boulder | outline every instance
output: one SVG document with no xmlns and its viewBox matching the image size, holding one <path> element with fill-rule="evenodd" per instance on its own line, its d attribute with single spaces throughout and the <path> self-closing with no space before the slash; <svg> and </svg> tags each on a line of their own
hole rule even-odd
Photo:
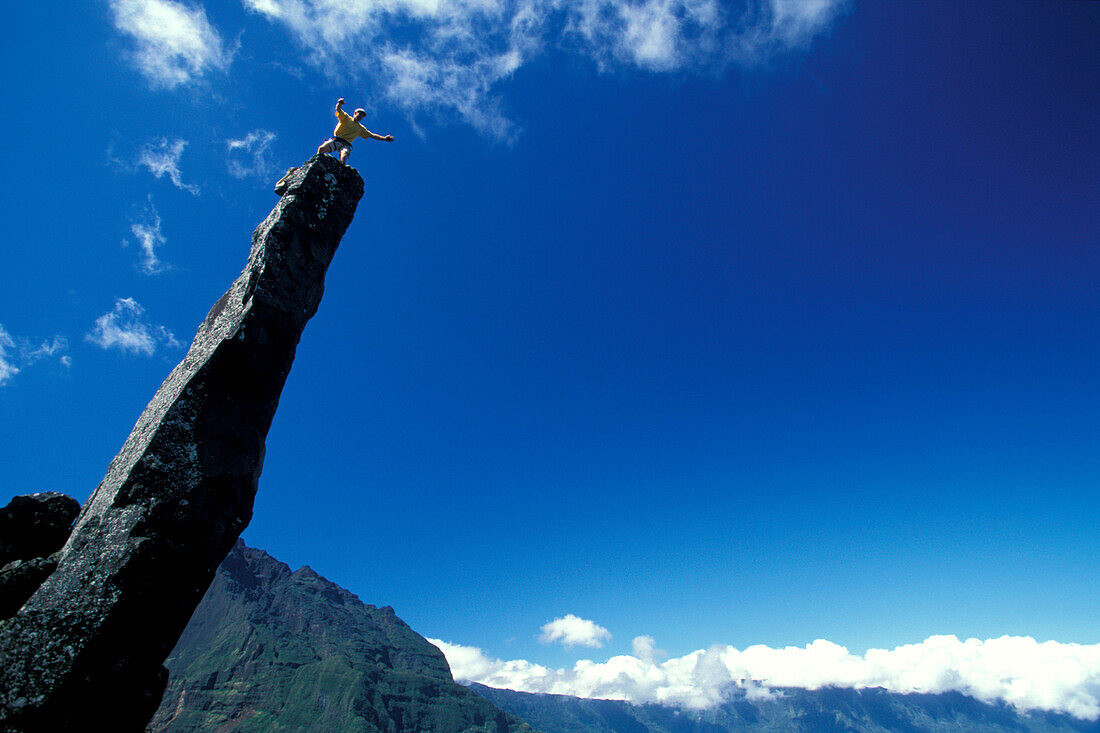
<svg viewBox="0 0 1100 733">
<path fill-rule="evenodd" d="M 60 549 L 67 539 L 72 524 L 80 509 L 80 504 L 73 498 L 58 492 L 43 492 L 14 497 L 8 505 L 0 509 L 0 618 L 7 618 L 13 615 L 56 567 Z"/>
<path fill-rule="evenodd" d="M 80 509 L 80 505 L 74 498 L 58 492 L 43 492 L 14 497 L 7 506 L 0 508 L 0 567 L 14 560 L 26 560 L 48 556 L 61 548 L 69 534 L 70 528 Z"/>
</svg>

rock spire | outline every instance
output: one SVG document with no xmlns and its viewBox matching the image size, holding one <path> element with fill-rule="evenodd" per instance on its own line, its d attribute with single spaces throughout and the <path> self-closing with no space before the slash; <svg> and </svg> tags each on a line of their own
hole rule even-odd
<svg viewBox="0 0 1100 733">
<path fill-rule="evenodd" d="M 253 234 L 248 265 L 203 321 L 187 354 L 162 384 L 77 518 L 53 571 L 14 616 L 0 623 L 0 730 L 53 731 L 104 727 L 112 731 L 142 730 L 158 706 L 168 673 L 162 666 L 224 558 L 250 520 L 268 431 L 302 331 L 322 298 L 325 273 L 363 193 L 363 181 L 355 171 L 326 156 L 315 156 L 293 174 L 279 203 Z"/>
</svg>

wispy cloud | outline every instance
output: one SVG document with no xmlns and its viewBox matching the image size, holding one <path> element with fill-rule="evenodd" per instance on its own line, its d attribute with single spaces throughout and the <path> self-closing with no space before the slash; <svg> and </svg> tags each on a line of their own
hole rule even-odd
<svg viewBox="0 0 1100 733">
<path fill-rule="evenodd" d="M 834 0 L 771 0 L 769 4 L 771 8 L 770 19 L 764 34 L 768 45 L 792 48 L 804 46 L 830 24 L 845 4 Z"/>
<path fill-rule="evenodd" d="M 265 178 L 271 173 L 271 167 L 266 158 L 267 149 L 277 137 L 275 133 L 267 130 L 259 129 L 250 132 L 241 139 L 230 139 L 226 141 L 227 153 L 227 164 L 230 174 L 238 178 L 244 178 L 250 176 Z M 245 164 L 240 161 L 242 156 L 248 160 Z"/>
<path fill-rule="evenodd" d="M 22 357 L 27 365 L 32 364 L 40 360 L 60 354 L 68 349 L 68 341 L 64 336 L 56 335 L 52 339 L 42 342 L 38 347 L 30 347 L 29 345 L 23 350 Z M 63 355 L 60 358 L 62 364 L 68 366 L 71 362 L 67 356 Z"/>
<path fill-rule="evenodd" d="M 133 61 L 154 88 L 173 88 L 200 78 L 211 71 L 227 69 L 236 50 L 227 48 L 220 35 L 210 23 L 203 8 L 167 0 L 109 0 L 115 28 L 134 39 Z"/>
<path fill-rule="evenodd" d="M 583 0 L 574 6 L 566 21 L 565 39 L 580 51 L 593 57 L 605 71 L 622 64 L 635 66 L 653 71 L 667 71 L 711 67 L 721 63 L 719 48 L 743 35 L 745 31 L 732 29 L 720 3 L 713 0 L 646 0 L 642 3 L 623 0 Z M 754 18 L 746 11 L 747 27 L 754 28 L 762 21 Z"/>
<path fill-rule="evenodd" d="M 1001 700 L 1022 710 L 1057 711 L 1088 720 L 1100 720 L 1100 646 L 1038 641 L 1029 637 L 960 640 L 954 636 L 933 636 L 920 643 L 901 646 L 892 650 L 872 649 L 859 656 L 836 644 L 822 639 L 802 647 L 773 648 L 753 645 L 741 651 L 731 646 L 717 646 L 660 662 L 644 656 L 614 656 L 602 662 L 581 659 L 570 669 L 552 669 L 523 660 L 501 661 L 476 648 L 430 639 L 445 654 L 456 679 L 523 691 L 682 705 L 693 708 L 708 708 L 725 700 L 733 685 L 745 689 L 753 698 L 775 695 L 771 688 L 789 687 L 815 689 L 830 686 L 853 688 L 881 687 L 897 693 L 941 693 L 955 691 L 986 702 Z M 635 638 L 635 649 L 651 647 L 652 638 Z"/>
<path fill-rule="evenodd" d="M 170 331 L 164 327 L 148 323 L 144 317 L 144 308 L 132 298 L 119 298 L 111 311 L 96 319 L 94 328 L 85 336 L 85 340 L 104 349 L 114 348 L 137 355 L 152 356 L 159 346 L 179 349 L 181 345 Z"/>
<path fill-rule="evenodd" d="M 71 358 L 65 353 L 68 348 L 68 340 L 59 334 L 35 347 L 29 340 L 13 338 L 0 324 L 0 386 L 4 385 L 24 369 L 48 357 L 58 356 L 61 364 L 66 367 L 71 366 Z"/>
<path fill-rule="evenodd" d="M 132 223 L 130 229 L 141 252 L 141 259 L 138 268 L 145 274 L 156 274 L 164 271 L 169 268 L 159 259 L 157 250 L 168 242 L 161 230 L 162 220 L 150 198 L 147 207 L 141 219 Z M 130 243 L 124 241 L 124 246 Z"/>
<path fill-rule="evenodd" d="M 751 66 L 783 53 L 799 50 L 828 29 L 846 4 L 845 0 L 749 0 L 735 12 L 717 0 L 391 0 L 242 0 L 248 8 L 287 28 L 317 67 L 359 76 L 360 82 L 377 84 L 373 91 L 412 117 L 420 113 L 453 114 L 485 133 L 502 140 L 512 139 L 518 131 L 503 110 L 498 86 L 525 64 L 551 47 L 592 58 L 603 71 L 630 66 L 654 72 L 722 70 L 732 64 Z"/>
<path fill-rule="evenodd" d="M 572 614 L 555 619 L 541 627 L 539 641 L 545 644 L 559 642 L 566 646 L 581 646 L 597 648 L 602 647 L 603 642 L 611 640 L 611 633 L 605 628 L 589 620 L 578 617 Z"/>
<path fill-rule="evenodd" d="M 15 348 L 15 343 L 8 333 L 0 325 L 0 387 L 6 383 L 20 371 L 19 367 L 15 364 L 12 352 Z"/>
<path fill-rule="evenodd" d="M 196 195 L 200 193 L 199 187 L 192 184 L 185 184 L 182 180 L 179 164 L 188 142 L 177 138 L 170 141 L 166 138 L 161 138 L 153 142 L 145 144 L 139 152 L 137 166 L 146 168 L 158 179 L 167 176 L 176 187 Z"/>
</svg>

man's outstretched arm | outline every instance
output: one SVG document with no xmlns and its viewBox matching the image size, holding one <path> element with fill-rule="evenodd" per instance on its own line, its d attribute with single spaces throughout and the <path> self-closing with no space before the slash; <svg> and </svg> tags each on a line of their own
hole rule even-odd
<svg viewBox="0 0 1100 733">
<path fill-rule="evenodd" d="M 338 119 L 343 111 L 342 107 L 345 101 L 344 98 L 339 98 L 335 106 L 335 114 Z"/>
<path fill-rule="evenodd" d="M 394 139 L 393 135 L 382 136 L 367 130 L 367 132 L 371 139 L 382 141 L 392 142 Z"/>
</svg>

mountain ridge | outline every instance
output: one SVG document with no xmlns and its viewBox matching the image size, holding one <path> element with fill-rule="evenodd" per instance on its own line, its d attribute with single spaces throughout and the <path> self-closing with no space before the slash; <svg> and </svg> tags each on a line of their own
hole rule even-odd
<svg viewBox="0 0 1100 733">
<path fill-rule="evenodd" d="M 482 696 L 454 682 L 444 654 L 400 620 L 391 607 L 374 607 L 305 566 L 294 571 L 268 554 L 238 541 L 227 557 L 167 662 L 170 675 L 165 694 L 149 728 L 154 731 L 262 731 L 273 730 L 386 732 L 433 731 L 440 733 L 534 733 L 528 725 L 499 710 Z"/>
</svg>

